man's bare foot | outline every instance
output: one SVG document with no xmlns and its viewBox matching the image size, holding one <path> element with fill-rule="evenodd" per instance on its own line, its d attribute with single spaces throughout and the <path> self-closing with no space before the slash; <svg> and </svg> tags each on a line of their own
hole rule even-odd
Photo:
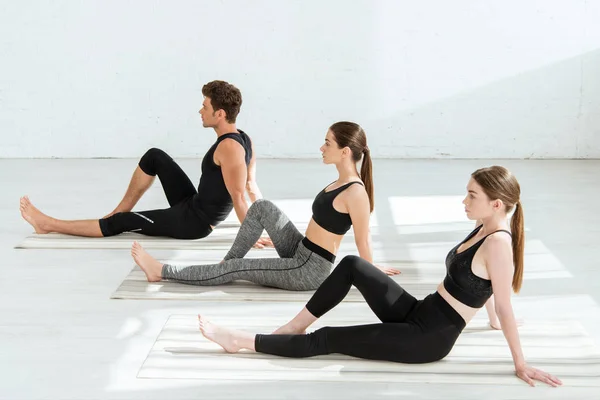
<svg viewBox="0 0 600 400">
<path fill-rule="evenodd" d="M 205 318 L 198 314 L 199 328 L 203 336 L 209 340 L 221 346 L 228 353 L 237 353 L 242 348 L 237 343 L 236 335 L 239 331 L 232 330 L 218 326 L 210 322 Z"/>
<path fill-rule="evenodd" d="M 306 330 L 304 330 L 298 329 L 292 326 L 289 323 L 282 326 L 273 332 L 272 334 L 277 335 L 295 335 L 306 334 Z"/>
<path fill-rule="evenodd" d="M 162 280 L 162 270 L 163 264 L 162 264 L 147 253 L 140 244 L 135 240 L 131 249 L 131 254 L 135 261 L 138 266 L 142 269 L 146 276 L 149 282 L 157 282 Z"/>
<path fill-rule="evenodd" d="M 41 234 L 45 234 L 50 232 L 48 228 L 47 228 L 52 218 L 44 214 L 34 206 L 29 200 L 28 196 L 20 197 L 20 211 L 22 216 L 34 229 L 36 233 Z"/>
</svg>

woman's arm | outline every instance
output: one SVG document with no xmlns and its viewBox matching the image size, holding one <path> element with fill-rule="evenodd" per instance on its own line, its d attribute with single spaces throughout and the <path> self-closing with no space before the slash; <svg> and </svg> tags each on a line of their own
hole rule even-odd
<svg viewBox="0 0 600 400">
<path fill-rule="evenodd" d="M 534 387 L 534 379 L 556 387 L 562 383 L 558 378 L 527 365 L 523 355 L 516 323 L 511 303 L 512 281 L 514 270 L 510 237 L 499 232 L 488 237 L 484 243 L 484 252 L 487 270 L 491 278 L 495 301 L 495 311 L 501 324 L 501 328 L 506 339 L 511 352 L 517 376 Z"/>
<path fill-rule="evenodd" d="M 349 188 L 346 202 L 346 206 L 351 219 L 355 238 L 355 243 L 360 257 L 373 264 L 373 256 L 370 231 L 369 227 L 370 211 L 370 206 L 369 199 L 366 192 L 362 186 L 355 185 Z M 375 266 L 388 275 L 395 275 L 401 272 L 392 268 Z"/>
<path fill-rule="evenodd" d="M 355 239 L 355 243 L 360 257 L 373 264 L 373 258 L 370 233 L 369 227 L 370 211 L 369 199 L 363 187 L 358 185 L 354 185 L 347 189 L 346 206 L 351 219 Z"/>
<path fill-rule="evenodd" d="M 492 295 L 488 301 L 486 302 L 485 307 L 488 315 L 489 323 L 490 327 L 497 330 L 501 329 L 501 327 L 500 322 L 496 313 L 495 308 L 494 296 Z"/>
</svg>

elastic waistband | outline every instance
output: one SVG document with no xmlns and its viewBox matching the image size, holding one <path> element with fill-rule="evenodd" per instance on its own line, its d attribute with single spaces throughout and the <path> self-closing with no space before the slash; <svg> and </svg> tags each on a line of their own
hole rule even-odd
<svg viewBox="0 0 600 400">
<path fill-rule="evenodd" d="M 335 255 L 331 253 L 327 250 L 310 241 L 308 238 L 304 237 L 302 240 L 302 244 L 309 250 L 315 253 L 333 264 L 335 261 Z"/>
<path fill-rule="evenodd" d="M 436 292 L 430 295 L 433 301 L 442 313 L 458 328 L 462 331 L 466 325 L 465 321 L 462 317 L 442 296 L 436 291 Z"/>
</svg>

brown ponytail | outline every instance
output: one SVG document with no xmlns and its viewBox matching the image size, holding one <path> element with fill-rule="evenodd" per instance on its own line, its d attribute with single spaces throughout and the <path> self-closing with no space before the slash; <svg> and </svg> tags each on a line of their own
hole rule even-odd
<svg viewBox="0 0 600 400">
<path fill-rule="evenodd" d="M 480 185 L 489 199 L 494 200 L 498 199 L 502 200 L 505 206 L 505 210 L 508 214 L 514 207 L 514 212 L 510 223 L 511 227 L 514 270 L 512 284 L 513 291 L 517 294 L 520 290 L 522 285 L 524 266 L 524 245 L 525 241 L 524 228 L 524 215 L 522 206 L 520 202 L 520 197 L 521 193 L 520 186 L 516 178 L 505 168 L 501 166 L 490 166 L 492 167 L 482 168 L 477 170 L 472 174 L 472 178 Z"/>
<path fill-rule="evenodd" d="M 330 129 L 334 136 L 335 140 L 340 148 L 348 147 L 351 150 L 353 162 L 358 163 L 362 159 L 362 163 L 360 173 L 360 177 L 363 182 L 364 186 L 369 198 L 370 206 L 370 212 L 374 211 L 374 187 L 372 169 L 372 161 L 370 155 L 370 151 L 367 145 L 366 135 L 363 129 L 356 123 L 345 121 L 333 123 Z"/>
<path fill-rule="evenodd" d="M 370 206 L 370 212 L 372 213 L 374 209 L 374 192 L 372 170 L 372 161 L 370 157 L 370 152 L 368 148 L 363 152 L 363 157 L 360 174 L 361 180 L 363 181 L 365 189 L 369 198 Z"/>
<path fill-rule="evenodd" d="M 524 218 L 522 206 L 520 202 L 517 202 L 515 206 L 515 210 L 511 220 L 512 243 L 513 253 L 513 260 L 515 269 L 514 272 L 512 284 L 513 290 L 516 294 L 520 291 L 522 284 L 524 265 Z"/>
</svg>

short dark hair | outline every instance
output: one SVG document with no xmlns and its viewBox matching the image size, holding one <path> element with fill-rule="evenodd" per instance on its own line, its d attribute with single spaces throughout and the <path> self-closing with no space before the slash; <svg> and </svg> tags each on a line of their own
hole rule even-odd
<svg viewBox="0 0 600 400">
<path fill-rule="evenodd" d="M 226 114 L 226 120 L 230 123 L 235 123 L 238 114 L 239 114 L 242 103 L 242 98 L 240 90 L 235 86 L 224 81 L 216 80 L 203 85 L 202 94 L 206 97 L 210 98 L 213 111 L 224 110 Z"/>
</svg>

